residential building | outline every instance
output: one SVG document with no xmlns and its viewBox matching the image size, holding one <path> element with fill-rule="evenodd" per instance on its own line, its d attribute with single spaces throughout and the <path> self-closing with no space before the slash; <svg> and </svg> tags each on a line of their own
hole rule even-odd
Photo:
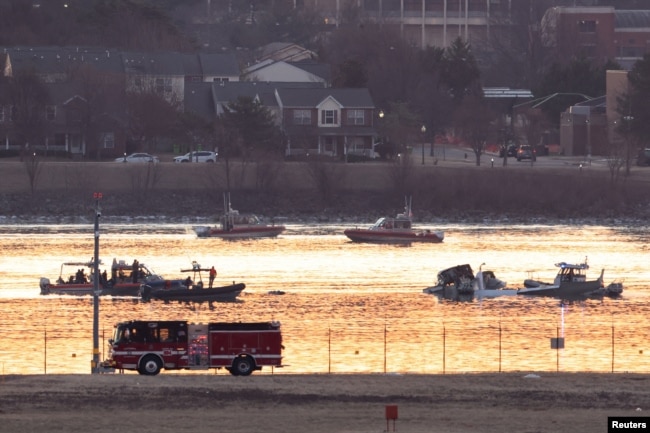
<svg viewBox="0 0 650 433">
<path fill-rule="evenodd" d="M 242 77 L 245 80 L 267 82 L 309 82 L 320 83 L 324 86 L 329 86 L 331 74 L 329 65 L 308 61 L 290 62 L 268 59 L 250 66 L 243 70 Z"/>
<path fill-rule="evenodd" d="M 204 54 L 191 54 L 167 52 L 137 53 L 95 48 L 65 47 L 8 47 L 2 49 L 0 69 L 5 77 L 13 77 L 28 73 L 37 76 L 44 85 L 48 99 L 42 102 L 45 108 L 43 132 L 45 136 L 41 143 L 29 143 L 31 148 L 66 152 L 75 157 L 95 156 L 100 157 L 122 155 L 127 149 L 125 128 L 127 123 L 126 108 L 120 96 L 128 92 L 152 91 L 162 96 L 180 110 L 185 110 L 185 95 L 191 96 L 189 110 L 201 106 L 201 113 L 205 116 L 205 104 L 201 105 L 197 100 L 209 98 L 212 83 L 238 82 L 240 73 L 236 57 L 230 53 Z M 26 144 L 23 139 L 18 137 L 12 121 L 12 107 L 0 107 L 0 121 L 4 135 L 0 140 L 4 149 L 22 149 Z M 205 82 L 203 93 L 195 87 Z M 112 87 L 99 90 L 99 86 L 108 86 Z M 100 92 L 102 106 L 98 107 Z"/>
<path fill-rule="evenodd" d="M 328 88 L 278 88 L 275 92 L 281 115 L 280 123 L 287 140 L 286 156 L 296 155 L 315 154 L 330 156 L 348 160 L 350 155 L 368 157 L 374 157 L 373 144 L 377 136 L 374 120 L 376 116 L 374 103 L 367 89 L 353 88 L 338 89 Z"/>
<path fill-rule="evenodd" d="M 548 10 L 541 21 L 541 37 L 545 47 L 554 49 L 558 62 L 567 62 L 579 55 L 591 60 L 598 64 L 604 64 L 609 60 L 614 60 L 626 69 L 631 68 L 635 61 L 650 52 L 650 10 L 619 10 L 611 6 L 606 7 L 595 6 L 591 7 L 555 7 Z"/>
</svg>

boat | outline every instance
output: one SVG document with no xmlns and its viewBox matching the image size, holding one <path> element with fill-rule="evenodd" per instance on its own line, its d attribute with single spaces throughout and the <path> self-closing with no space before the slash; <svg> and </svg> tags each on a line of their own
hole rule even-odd
<svg viewBox="0 0 650 433">
<path fill-rule="evenodd" d="M 407 199 L 404 213 L 397 214 L 395 217 L 381 217 L 371 226 L 367 228 L 361 228 L 347 229 L 343 232 L 351 241 L 355 242 L 376 243 L 399 244 L 424 243 L 439 243 L 443 241 L 445 232 L 426 229 L 417 230 L 412 227 L 412 218 L 411 205 Z"/>
<path fill-rule="evenodd" d="M 256 214 L 240 214 L 238 210 L 232 209 L 230 201 L 229 194 L 224 194 L 224 205 L 225 213 L 221 218 L 218 226 L 194 226 L 193 229 L 198 238 L 205 238 L 216 237 L 229 240 L 247 239 L 256 238 L 269 238 L 276 237 L 286 230 L 285 225 L 267 224 L 263 223 Z"/>
<path fill-rule="evenodd" d="M 109 279 L 105 268 L 100 274 L 98 283 L 99 295 L 120 296 L 131 296 L 136 297 L 140 295 L 140 287 L 143 283 L 154 287 L 164 287 L 175 288 L 183 286 L 183 280 L 167 280 L 154 272 L 144 264 L 136 260 L 132 263 L 122 260 L 113 259 L 111 267 L 111 275 Z M 53 284 L 48 277 L 40 277 L 41 295 L 55 294 L 62 295 L 94 295 L 95 286 L 94 261 L 66 262 L 62 264 L 59 276 Z M 99 267 L 104 266 L 100 260 Z"/>
<path fill-rule="evenodd" d="M 234 284 L 224 286 L 209 288 L 187 288 L 187 287 L 171 289 L 159 288 L 155 288 L 144 283 L 141 288 L 141 297 L 143 301 L 158 300 L 166 301 L 195 302 L 210 302 L 214 301 L 221 302 L 235 301 L 245 288 L 245 283 L 232 283 Z"/>
<path fill-rule="evenodd" d="M 479 272 L 475 274 L 469 264 L 458 265 L 441 271 L 437 274 L 437 285 L 423 289 L 423 293 L 432 294 L 444 299 L 453 300 L 468 301 L 477 298 L 491 298 L 502 296 L 517 295 L 517 289 L 507 289 L 507 283 L 497 278 L 493 271 L 481 269 L 486 264 L 482 263 L 479 269 Z"/>
<path fill-rule="evenodd" d="M 214 301 L 221 302 L 235 301 L 245 288 L 245 283 L 231 283 L 233 284 L 216 287 L 205 287 L 202 278 L 202 272 L 210 272 L 210 269 L 203 268 L 194 260 L 190 269 L 181 269 L 181 272 L 191 272 L 194 276 L 189 276 L 185 279 L 182 287 L 176 287 L 172 288 L 168 287 L 154 286 L 147 284 L 142 284 L 140 291 L 141 298 L 145 301 L 155 300 L 189 302 L 210 302 Z"/>
<path fill-rule="evenodd" d="M 531 296 L 550 296 L 563 299 L 568 299 L 585 298 L 598 293 L 605 293 L 603 281 L 604 273 L 604 269 L 602 269 L 599 277 L 594 280 L 587 280 L 586 272 L 589 268 L 586 257 L 584 262 L 575 264 L 564 262 L 560 262 L 555 264 L 559 269 L 552 283 L 536 280 L 531 278 L 524 280 L 524 288 L 520 289 L 517 294 Z M 617 290 L 612 286 L 612 291 Z"/>
</svg>

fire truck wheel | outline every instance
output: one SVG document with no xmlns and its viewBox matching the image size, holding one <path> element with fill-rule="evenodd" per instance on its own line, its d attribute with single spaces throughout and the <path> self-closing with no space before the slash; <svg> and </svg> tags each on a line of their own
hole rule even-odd
<svg viewBox="0 0 650 433">
<path fill-rule="evenodd" d="M 242 356 L 236 358 L 233 362 L 230 372 L 234 375 L 248 376 L 253 372 L 254 366 L 254 361 L 250 357 L 246 356 Z"/>
<path fill-rule="evenodd" d="M 141 361 L 138 370 L 139 373 L 143 375 L 157 375 L 160 371 L 162 367 L 161 362 L 159 358 L 153 355 L 146 355 Z"/>
</svg>

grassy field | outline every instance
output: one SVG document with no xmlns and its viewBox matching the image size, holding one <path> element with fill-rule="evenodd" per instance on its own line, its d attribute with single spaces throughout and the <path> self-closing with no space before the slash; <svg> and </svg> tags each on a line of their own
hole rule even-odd
<svg viewBox="0 0 650 433">
<path fill-rule="evenodd" d="M 182 375 L 163 373 L 155 378 L 132 375 L 99 375 L 9 376 L 0 378 L 1 432 L 141 432 L 177 433 L 182 431 L 203 432 L 257 433 L 264 431 L 290 433 L 382 432 L 387 430 L 386 406 L 397 406 L 396 431 L 404 433 L 494 433 L 511 432 L 534 433 L 588 433 L 607 432 L 607 416 L 641 417 L 650 407 L 649 376 L 622 374 L 547 374 L 537 375 L 524 373 L 445 375 L 307 375 L 257 374 L 244 378 L 221 374 Z M 392 420 L 387 426 L 393 430 Z"/>
</svg>

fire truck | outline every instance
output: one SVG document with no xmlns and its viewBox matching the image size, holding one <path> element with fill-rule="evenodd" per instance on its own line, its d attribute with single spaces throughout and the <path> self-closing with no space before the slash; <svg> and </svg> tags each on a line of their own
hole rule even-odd
<svg viewBox="0 0 650 433">
<path fill-rule="evenodd" d="M 116 324 L 113 336 L 109 341 L 109 358 L 104 362 L 104 366 L 121 370 L 136 370 L 143 375 L 157 375 L 163 368 L 170 370 L 178 369 L 197 370 L 215 368 L 224 368 L 236 376 L 246 376 L 265 366 L 274 367 L 282 367 L 282 337 L 279 322 L 229 323 L 222 322 L 202 324 L 189 323 L 185 321 L 129 321 Z"/>
</svg>

